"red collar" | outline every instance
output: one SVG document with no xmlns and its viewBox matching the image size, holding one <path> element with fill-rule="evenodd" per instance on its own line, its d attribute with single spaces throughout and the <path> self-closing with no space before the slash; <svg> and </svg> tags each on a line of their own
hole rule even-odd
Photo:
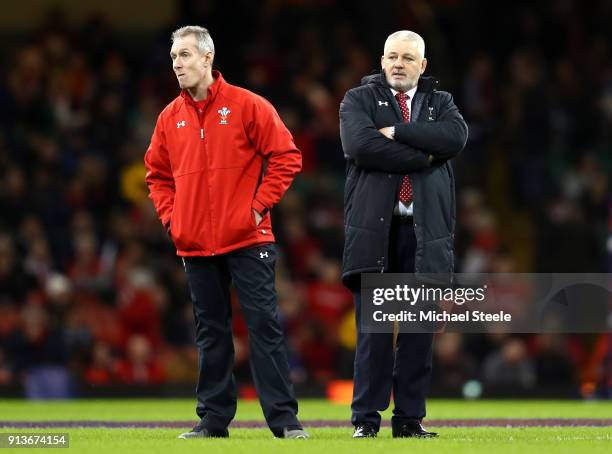
<svg viewBox="0 0 612 454">
<path fill-rule="evenodd" d="M 204 106 L 210 101 L 215 98 L 218 93 L 222 87 L 226 83 L 223 78 L 221 73 L 217 70 L 213 70 L 212 74 L 214 81 L 212 85 L 208 89 L 208 95 L 204 102 Z M 198 108 L 198 104 L 187 91 L 183 89 L 179 95 L 188 103 Z"/>
</svg>

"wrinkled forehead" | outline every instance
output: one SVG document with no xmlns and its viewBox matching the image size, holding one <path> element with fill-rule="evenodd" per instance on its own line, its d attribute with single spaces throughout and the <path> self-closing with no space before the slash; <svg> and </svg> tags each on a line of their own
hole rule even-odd
<svg viewBox="0 0 612 454">
<path fill-rule="evenodd" d="M 409 54 L 415 56 L 423 57 L 423 53 L 421 49 L 417 40 L 408 38 L 395 38 L 397 39 L 386 40 L 384 48 L 384 55 L 387 55 L 391 53 L 404 54 Z"/>
</svg>

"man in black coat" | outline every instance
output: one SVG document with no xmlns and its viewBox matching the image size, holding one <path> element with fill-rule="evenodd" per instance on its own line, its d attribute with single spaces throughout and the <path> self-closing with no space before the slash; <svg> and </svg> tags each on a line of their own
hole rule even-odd
<svg viewBox="0 0 612 454">
<path fill-rule="evenodd" d="M 435 273 L 452 276 L 455 220 L 455 200 L 453 171 L 449 161 L 463 149 L 467 140 L 467 127 L 450 94 L 436 89 L 437 80 L 422 76 L 427 64 L 424 41 L 417 33 L 399 30 L 387 38 L 381 59 L 382 73 L 363 78 L 361 86 L 347 91 L 340 108 L 340 131 L 344 154 L 347 161 L 345 192 L 345 239 L 343 263 L 343 281 L 354 293 L 358 334 L 355 360 L 352 417 L 355 438 L 375 437 L 380 427 L 380 412 L 388 407 L 392 389 L 395 403 L 392 431 L 394 437 L 429 437 L 437 435 L 422 428 L 421 421 L 425 414 L 425 397 L 430 380 L 433 334 L 398 333 L 394 349 L 393 333 L 374 334 L 361 332 L 360 274 L 377 272 L 414 273 L 417 278 Z"/>
</svg>

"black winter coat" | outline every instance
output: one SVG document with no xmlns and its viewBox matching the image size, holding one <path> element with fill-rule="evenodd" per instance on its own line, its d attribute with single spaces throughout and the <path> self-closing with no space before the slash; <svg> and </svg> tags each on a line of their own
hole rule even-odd
<svg viewBox="0 0 612 454">
<path fill-rule="evenodd" d="M 417 241 L 415 261 L 415 273 L 417 277 L 432 273 L 447 273 L 451 277 L 454 265 L 453 248 L 455 224 L 455 196 L 453 171 L 449 160 L 457 155 L 465 146 L 468 133 L 467 126 L 449 93 L 436 90 L 437 80 L 421 76 L 412 104 L 411 123 L 403 123 L 400 109 L 382 72 L 362 78 L 362 85 L 347 92 L 340 106 L 340 133 L 344 154 L 347 161 L 344 201 L 345 235 L 342 279 L 349 288 L 359 288 L 360 273 L 387 271 L 389 236 L 392 217 L 403 175 L 410 174 L 412 183 L 414 227 Z M 395 140 L 387 139 L 378 129 L 395 125 Z"/>
</svg>

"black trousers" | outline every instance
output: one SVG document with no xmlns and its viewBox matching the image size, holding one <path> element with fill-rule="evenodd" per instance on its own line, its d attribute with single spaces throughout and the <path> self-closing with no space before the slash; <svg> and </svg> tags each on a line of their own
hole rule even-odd
<svg viewBox="0 0 612 454">
<path fill-rule="evenodd" d="M 381 420 L 379 412 L 388 408 L 392 390 L 395 404 L 392 421 L 393 426 L 401 426 L 402 422 L 408 419 L 422 419 L 425 415 L 425 398 L 428 391 L 431 375 L 433 334 L 399 333 L 394 351 L 392 333 L 364 333 L 360 332 L 361 320 L 361 293 L 357 290 L 354 294 L 357 329 L 357 343 L 354 370 L 354 388 L 352 406 L 352 425 L 370 423 L 379 429 Z M 389 272 L 404 273 L 413 273 L 416 247 L 416 238 L 412 224 L 394 219 L 391 229 L 389 253 Z"/>
<path fill-rule="evenodd" d="M 248 327 L 251 371 L 266 421 L 275 435 L 281 435 L 284 427 L 299 426 L 297 416 L 298 406 L 290 379 L 285 338 L 278 321 L 275 277 L 276 247 L 273 243 L 240 250 L 214 257 L 185 257 L 184 262 L 193 304 L 196 332 L 196 343 L 199 348 L 199 376 L 196 389 L 197 399 L 197 414 L 204 422 L 207 429 L 215 431 L 226 429 L 236 414 L 237 391 L 233 371 L 234 351 L 231 322 L 230 282 L 234 285 Z"/>
</svg>

